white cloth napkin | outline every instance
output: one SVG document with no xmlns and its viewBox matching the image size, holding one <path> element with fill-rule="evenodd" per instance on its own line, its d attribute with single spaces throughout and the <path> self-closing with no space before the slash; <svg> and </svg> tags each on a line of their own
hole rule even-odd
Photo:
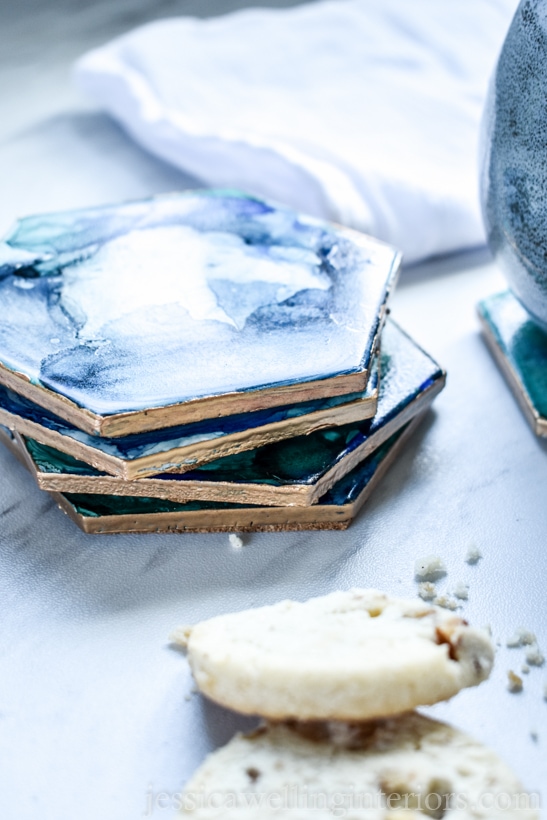
<svg viewBox="0 0 547 820">
<path fill-rule="evenodd" d="M 148 24 L 85 55 L 75 66 L 78 85 L 119 121 L 141 145 L 212 186 L 235 187 L 289 204 L 307 212 L 368 232 L 403 249 L 407 262 L 483 243 L 484 237 L 478 198 L 477 154 L 480 117 L 490 75 L 517 2 L 512 0 L 328 0 L 282 10 L 252 9 L 206 20 L 175 18 Z"/>
</svg>

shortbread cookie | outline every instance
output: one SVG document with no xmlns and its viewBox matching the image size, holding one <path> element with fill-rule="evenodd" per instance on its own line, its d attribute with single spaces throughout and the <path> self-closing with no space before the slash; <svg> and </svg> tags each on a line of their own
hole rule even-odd
<svg viewBox="0 0 547 820">
<path fill-rule="evenodd" d="M 461 618 L 421 601 L 391 598 L 375 590 L 353 589 L 302 602 L 284 601 L 275 605 L 212 618 L 178 633 L 187 645 L 189 660 L 198 688 L 214 701 L 243 713 L 260 715 L 272 719 L 320 719 L 359 720 L 396 714 L 449 698 L 463 688 L 478 684 L 489 675 L 495 655 L 488 634 L 469 627 Z"/>
<path fill-rule="evenodd" d="M 447 820 L 492 820 L 499 819 L 538 820 L 536 795 L 527 796 L 511 771 L 493 752 L 454 728 L 414 713 L 401 716 L 359 724 L 306 724 L 266 726 L 247 736 L 237 735 L 228 745 L 209 756 L 187 785 L 182 800 L 183 812 L 198 820 L 258 818 L 283 818 L 287 820 L 330 820 L 334 817 L 346 817 L 352 820 L 418 820 L 422 818 L 443 818 Z"/>
</svg>

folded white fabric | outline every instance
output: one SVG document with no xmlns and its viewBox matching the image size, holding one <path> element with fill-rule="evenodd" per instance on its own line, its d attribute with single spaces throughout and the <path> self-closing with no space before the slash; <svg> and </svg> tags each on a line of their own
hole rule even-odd
<svg viewBox="0 0 547 820">
<path fill-rule="evenodd" d="M 187 18 L 168 19 L 146 25 L 82 57 L 76 67 L 77 82 L 145 147 L 212 186 L 235 187 L 295 206 L 303 211 L 366 231 L 403 249 L 407 262 L 479 244 L 484 240 L 478 197 L 477 155 L 480 118 L 488 81 L 517 2 L 511 0 L 332 0 L 282 10 L 252 9 L 206 20 Z"/>
</svg>

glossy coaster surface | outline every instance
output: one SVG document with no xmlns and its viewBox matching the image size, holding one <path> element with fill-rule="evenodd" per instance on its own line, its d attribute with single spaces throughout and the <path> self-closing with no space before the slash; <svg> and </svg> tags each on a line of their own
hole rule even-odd
<svg viewBox="0 0 547 820">
<path fill-rule="evenodd" d="M 159 532 L 240 532 L 260 531 L 342 529 L 347 528 L 400 451 L 422 418 L 422 414 L 387 441 L 345 477 L 313 507 L 248 507 L 238 504 L 191 501 L 184 504 L 150 498 L 51 493 L 59 505 L 86 533 Z M 6 443 L 13 451 L 13 446 L 8 439 Z"/>
<path fill-rule="evenodd" d="M 539 436 L 547 436 L 547 333 L 533 321 L 517 299 L 508 291 L 487 298 L 478 304 L 478 312 L 486 341 L 522 408 L 534 431 Z"/>
<path fill-rule="evenodd" d="M 84 463 L 28 438 L 22 441 L 33 472 L 41 488 L 52 491 L 115 494 L 158 497 L 179 501 L 190 499 L 263 505 L 283 505 L 304 506 L 315 503 L 335 483 L 428 405 L 444 385 L 445 376 L 441 368 L 396 325 L 390 320 L 386 325 L 382 341 L 382 378 L 377 412 L 372 421 L 326 429 L 220 459 L 183 474 L 169 473 L 127 482 L 104 474 Z"/>
<path fill-rule="evenodd" d="M 129 204 L 23 218 L 0 245 L 0 382 L 88 432 L 110 437 L 214 417 L 364 390 L 387 298 L 396 278 L 400 257 L 392 248 L 376 240 L 237 193 L 207 191 L 165 196 Z"/>
</svg>

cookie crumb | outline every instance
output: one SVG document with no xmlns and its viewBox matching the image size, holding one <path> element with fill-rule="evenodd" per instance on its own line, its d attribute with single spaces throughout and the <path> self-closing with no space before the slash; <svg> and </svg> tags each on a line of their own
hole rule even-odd
<svg viewBox="0 0 547 820">
<path fill-rule="evenodd" d="M 446 595 L 440 595 L 435 598 L 433 602 L 436 605 L 453 611 L 458 608 L 458 604 L 455 600 L 450 598 Z"/>
<path fill-rule="evenodd" d="M 467 564 L 473 565 L 477 564 L 483 557 L 481 552 L 476 545 L 472 544 L 469 548 L 466 555 L 465 560 Z"/>
<path fill-rule="evenodd" d="M 232 548 L 237 549 L 241 549 L 244 545 L 243 539 L 240 535 L 232 532 L 229 536 L 229 543 Z"/>
<path fill-rule="evenodd" d="M 455 597 L 461 600 L 468 600 L 469 585 L 463 582 L 458 582 L 454 588 L 453 587 L 452 593 Z"/>
<path fill-rule="evenodd" d="M 517 675 L 510 669 L 507 674 L 508 676 L 508 687 L 509 692 L 514 693 L 518 693 L 522 691 L 523 687 L 523 682 L 521 677 Z"/>
<path fill-rule="evenodd" d="M 506 640 L 506 646 L 510 648 L 516 648 L 527 645 L 532 645 L 536 643 L 536 638 L 535 634 L 528 630 L 521 627 L 515 631 L 515 633 Z"/>
<path fill-rule="evenodd" d="M 530 668 L 527 664 L 523 664 L 521 668 L 521 672 L 524 674 L 529 674 L 530 670 Z"/>
<path fill-rule="evenodd" d="M 415 577 L 425 580 L 434 580 L 442 576 L 446 575 L 446 567 L 441 557 L 437 555 L 428 555 L 415 561 Z"/>
<path fill-rule="evenodd" d="M 418 595 L 424 600 L 432 600 L 436 595 L 436 588 L 434 583 L 425 581 L 427 582 L 421 582 L 418 587 Z"/>
<path fill-rule="evenodd" d="M 169 636 L 169 642 L 175 645 L 183 648 L 187 648 L 190 636 L 192 629 L 192 625 L 184 625 L 176 628 Z"/>
<path fill-rule="evenodd" d="M 527 664 L 534 666 L 543 666 L 545 659 L 544 655 L 537 646 L 531 648 L 527 651 L 525 656 Z"/>
</svg>

